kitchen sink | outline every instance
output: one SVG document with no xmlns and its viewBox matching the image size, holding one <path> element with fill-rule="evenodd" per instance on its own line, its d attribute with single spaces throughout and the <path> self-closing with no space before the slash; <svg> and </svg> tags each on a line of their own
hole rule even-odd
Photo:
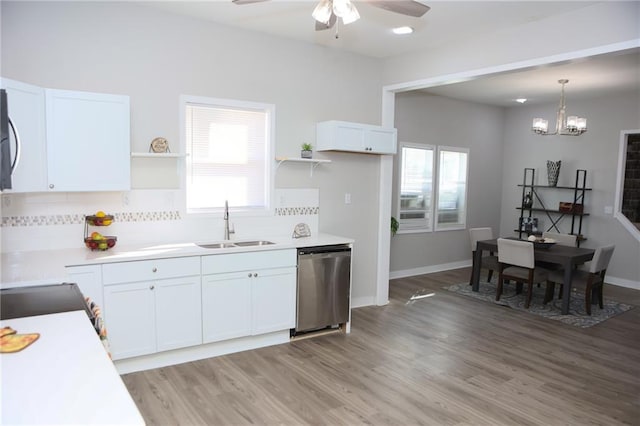
<svg viewBox="0 0 640 426">
<path fill-rule="evenodd" d="M 273 242 L 264 240 L 258 240 L 256 241 L 240 241 L 233 243 L 237 246 L 241 247 L 254 246 L 259 246 L 275 244 Z"/>
<path fill-rule="evenodd" d="M 264 240 L 256 240 L 254 241 L 245 241 L 229 242 L 225 242 L 205 244 L 198 244 L 199 247 L 210 249 L 218 249 L 240 247 L 244 247 L 261 246 L 274 244 L 273 242 Z"/>
<path fill-rule="evenodd" d="M 224 242 L 226 243 L 219 243 L 203 244 L 199 244 L 200 247 L 205 248 L 211 249 L 230 248 L 235 247 L 237 246 L 233 243 L 228 243 Z"/>
</svg>

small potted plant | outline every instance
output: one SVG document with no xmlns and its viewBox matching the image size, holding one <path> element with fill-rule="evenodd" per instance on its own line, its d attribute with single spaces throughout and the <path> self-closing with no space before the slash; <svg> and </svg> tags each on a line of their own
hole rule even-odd
<svg viewBox="0 0 640 426">
<path fill-rule="evenodd" d="M 392 216 L 391 218 L 391 222 L 390 226 L 391 230 L 391 234 L 392 236 L 396 235 L 397 232 L 399 227 L 399 223 L 396 218 Z"/>
<path fill-rule="evenodd" d="M 303 143 L 301 146 L 301 158 L 312 158 L 312 145 L 309 143 Z"/>
</svg>

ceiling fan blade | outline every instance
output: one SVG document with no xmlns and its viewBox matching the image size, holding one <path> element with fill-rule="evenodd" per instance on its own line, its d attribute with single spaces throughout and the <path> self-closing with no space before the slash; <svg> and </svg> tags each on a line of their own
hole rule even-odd
<svg viewBox="0 0 640 426">
<path fill-rule="evenodd" d="M 237 5 L 242 5 L 256 3 L 268 1 L 270 0 L 232 0 L 233 3 Z"/>
<path fill-rule="evenodd" d="M 371 5 L 389 11 L 413 17 L 420 17 L 430 10 L 430 7 L 416 1 L 410 0 L 367 0 L 366 2 Z"/>
<path fill-rule="evenodd" d="M 332 28 L 335 24 L 337 20 L 337 16 L 336 15 L 332 13 L 328 23 L 324 23 L 322 22 L 316 21 L 315 30 L 318 31 L 326 30 Z"/>
</svg>

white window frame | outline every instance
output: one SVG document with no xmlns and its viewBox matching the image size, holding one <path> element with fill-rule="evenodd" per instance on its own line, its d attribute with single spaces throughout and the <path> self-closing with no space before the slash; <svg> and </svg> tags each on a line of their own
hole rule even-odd
<svg viewBox="0 0 640 426">
<path fill-rule="evenodd" d="M 274 164 L 275 152 L 275 134 L 276 113 L 274 104 L 218 98 L 187 95 L 180 95 L 180 129 L 182 150 L 186 152 L 187 143 L 186 136 L 186 111 L 187 105 L 197 105 L 215 107 L 224 107 L 240 109 L 264 111 L 268 116 L 268 138 L 265 149 L 265 179 L 264 183 L 265 199 L 265 207 L 260 209 L 246 209 L 230 204 L 229 209 L 237 216 L 266 216 L 273 215 L 274 176 L 275 172 Z M 189 211 L 187 205 L 187 180 L 190 159 L 187 157 L 181 181 L 183 195 L 182 199 L 183 211 L 191 217 L 221 215 L 225 207 L 213 207 L 205 210 Z"/>
<path fill-rule="evenodd" d="M 396 234 L 424 233 L 466 229 L 468 192 L 469 180 L 470 152 L 468 148 L 445 146 L 438 146 L 406 142 L 400 142 L 399 146 L 400 150 L 398 169 L 398 180 L 396 189 L 397 193 L 396 216 L 399 223 L 399 228 Z M 416 220 L 404 220 L 400 218 L 401 204 L 402 182 L 402 171 L 403 159 L 402 155 L 404 147 L 420 149 L 432 150 L 433 154 L 432 175 L 430 218 L 429 222 L 422 226 L 416 226 Z M 440 158 L 440 153 L 444 151 L 465 153 L 467 157 L 465 176 L 464 204 L 461 222 L 453 224 L 442 224 L 438 223 L 438 212 L 440 181 L 440 171 L 441 167 Z"/>
<path fill-rule="evenodd" d="M 405 142 L 401 142 L 400 147 L 398 184 L 397 189 L 398 192 L 397 207 L 399 226 L 398 233 L 414 233 L 431 232 L 434 225 L 433 210 L 434 200 L 434 190 L 436 183 L 436 175 L 435 162 L 437 151 L 435 145 L 420 144 Z M 403 153 L 403 148 L 422 149 L 432 151 L 432 155 L 431 198 L 431 204 L 428 213 L 431 215 L 429 221 L 417 219 L 402 219 L 400 214 L 401 210 L 402 178 L 402 166 L 404 162 Z M 418 224 L 421 222 L 425 223 L 422 225 Z"/>
<path fill-rule="evenodd" d="M 435 194 L 434 213 L 434 229 L 436 232 L 441 231 L 445 231 L 466 229 L 467 207 L 469 176 L 470 152 L 468 148 L 445 146 L 438 146 L 436 163 L 437 169 L 436 173 L 437 179 Z M 439 216 L 438 211 L 440 192 L 440 172 L 442 165 L 440 160 L 442 152 L 454 152 L 466 154 L 465 186 L 464 190 L 463 209 L 462 217 L 461 221 L 454 224 L 440 224 L 438 220 Z"/>
</svg>

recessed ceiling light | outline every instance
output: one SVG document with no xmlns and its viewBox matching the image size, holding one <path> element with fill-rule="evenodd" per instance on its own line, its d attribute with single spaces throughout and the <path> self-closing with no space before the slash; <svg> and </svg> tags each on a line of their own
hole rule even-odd
<svg viewBox="0 0 640 426">
<path fill-rule="evenodd" d="M 395 34 L 400 35 L 404 35 L 413 33 L 414 29 L 412 27 L 406 26 L 401 26 L 403 27 L 399 27 L 393 28 L 392 32 Z"/>
<path fill-rule="evenodd" d="M 515 101 L 522 104 L 526 102 L 528 100 L 525 98 L 518 98 L 516 99 L 515 100 Z"/>
</svg>

